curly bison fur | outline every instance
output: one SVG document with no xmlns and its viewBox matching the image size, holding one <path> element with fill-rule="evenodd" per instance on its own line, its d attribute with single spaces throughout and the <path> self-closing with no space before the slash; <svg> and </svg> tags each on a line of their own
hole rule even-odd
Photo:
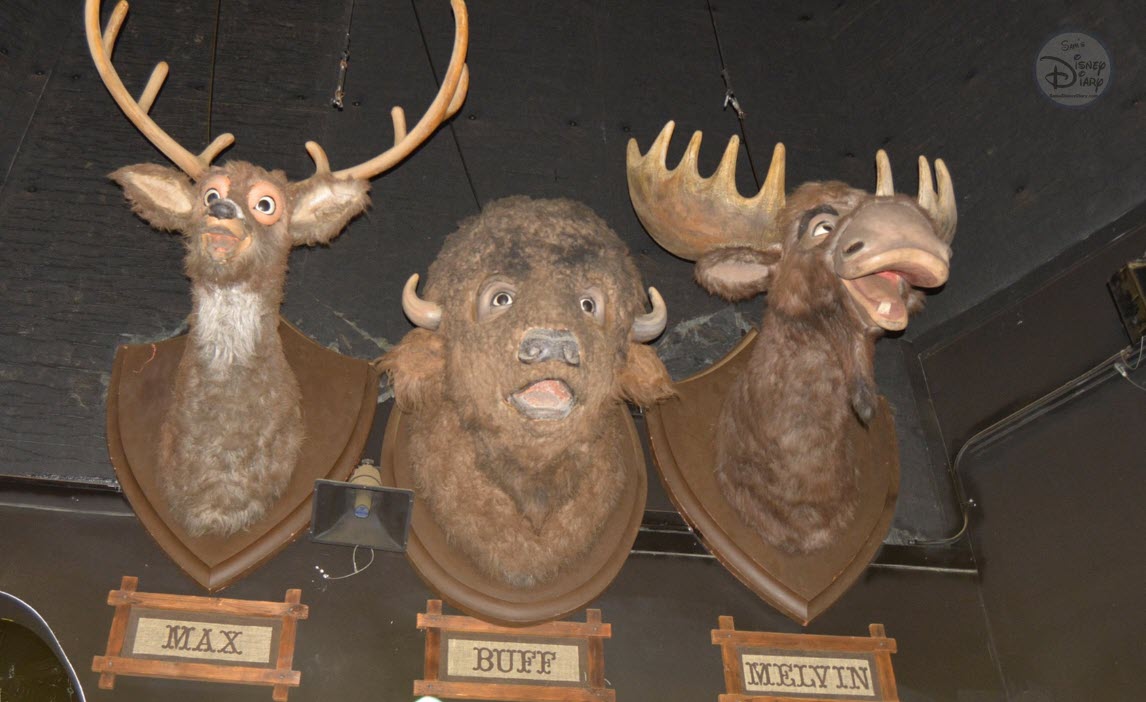
<svg viewBox="0 0 1146 702">
<path fill-rule="evenodd" d="M 517 587 L 530 587 L 549 581 L 593 547 L 628 480 L 622 459 L 624 428 L 615 420 L 617 405 L 625 398 L 646 406 L 672 394 L 670 378 L 652 349 L 630 338 L 634 319 L 646 312 L 640 277 L 623 243 L 591 209 L 570 200 L 534 200 L 516 197 L 493 202 L 479 215 L 461 222 L 430 268 L 424 298 L 442 308 L 439 328 L 413 330 L 382 360 L 400 407 L 411 413 L 410 452 L 417 490 L 449 540 L 491 577 Z M 540 357 L 530 344 L 538 339 L 551 344 Z"/>
</svg>

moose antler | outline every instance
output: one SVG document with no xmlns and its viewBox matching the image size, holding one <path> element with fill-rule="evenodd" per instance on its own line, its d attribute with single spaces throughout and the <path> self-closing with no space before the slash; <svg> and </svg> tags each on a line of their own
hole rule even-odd
<svg viewBox="0 0 1146 702">
<path fill-rule="evenodd" d="M 935 166 L 938 193 L 933 185 L 932 172 L 926 157 L 920 156 L 918 160 L 919 172 L 919 181 L 917 201 L 919 205 L 932 219 L 936 226 L 936 236 L 947 244 L 952 242 L 957 223 L 957 213 L 952 181 L 947 168 L 942 159 L 936 159 Z M 885 151 L 881 149 L 876 155 L 877 179 L 875 196 L 894 196 L 894 183 L 889 159 Z"/>
<path fill-rule="evenodd" d="M 703 179 L 697 171 L 697 160 L 703 133 L 695 132 L 681 161 L 674 170 L 666 167 L 667 150 L 676 125 L 669 120 L 646 154 L 641 155 L 635 139 L 630 139 L 627 150 L 627 166 L 630 197 L 640 221 L 659 244 L 677 256 L 694 261 L 710 249 L 723 246 L 742 245 L 761 248 L 781 237 L 775 220 L 785 201 L 785 150 L 783 144 L 776 144 L 765 183 L 753 198 L 745 198 L 739 194 L 734 180 L 740 138 L 735 135 L 730 138 L 719 166 L 712 176 Z"/>
<path fill-rule="evenodd" d="M 405 115 L 402 107 L 396 106 L 391 110 L 394 133 L 394 146 L 369 160 L 352 167 L 335 172 L 336 177 L 368 180 L 392 168 L 422 144 L 443 122 L 451 117 L 460 109 L 468 92 L 469 76 L 468 67 L 465 62 L 468 46 L 468 14 L 464 0 L 450 0 L 455 18 L 455 38 L 450 62 L 444 79 L 436 97 L 412 131 L 407 133 Z M 317 142 L 307 141 L 306 148 L 316 165 L 316 175 L 329 172 L 329 163 L 325 152 Z"/>
<path fill-rule="evenodd" d="M 133 99 L 116 72 L 111 59 L 116 39 L 129 9 L 128 0 L 120 0 L 113 11 L 105 31 L 100 31 L 100 0 L 85 0 L 85 27 L 90 53 L 106 87 L 129 120 L 168 158 L 194 180 L 200 179 L 217 155 L 235 142 L 231 133 L 219 135 L 198 157 L 183 147 L 161 128 L 148 113 L 169 72 L 167 63 L 162 61 L 157 64 L 139 100 Z M 400 106 L 391 110 L 396 142 L 390 149 L 363 163 L 334 173 L 336 177 L 368 180 L 390 169 L 411 153 L 462 106 L 468 90 L 469 76 L 465 59 L 468 47 L 468 16 L 464 0 L 451 0 L 455 21 L 455 38 L 451 59 L 439 92 L 425 114 L 412 131 L 407 132 L 404 112 Z M 316 174 L 330 173 L 329 161 L 321 146 L 310 140 L 305 147 L 316 164 Z"/>
<path fill-rule="evenodd" d="M 221 134 L 197 156 L 183 147 L 161 128 L 148 114 L 151 107 L 169 72 L 167 63 L 162 61 L 156 65 L 139 100 L 135 100 L 121 81 L 111 61 L 115 42 L 129 9 L 128 0 L 120 0 L 113 11 L 105 31 L 100 32 L 100 0 L 85 0 L 85 27 L 89 49 L 100 76 L 111 95 L 124 113 L 149 141 L 192 179 L 197 179 L 209 168 L 211 161 L 235 141 L 231 133 Z"/>
</svg>

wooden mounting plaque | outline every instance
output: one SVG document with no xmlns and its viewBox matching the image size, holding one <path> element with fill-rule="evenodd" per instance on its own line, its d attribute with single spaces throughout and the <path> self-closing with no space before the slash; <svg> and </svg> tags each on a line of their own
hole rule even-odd
<svg viewBox="0 0 1146 702">
<path fill-rule="evenodd" d="M 418 615 L 417 626 L 426 632 L 425 678 L 414 682 L 414 694 L 447 698 L 517 702 L 551 701 L 615 702 L 615 691 L 605 688 L 603 640 L 611 637 L 611 624 L 601 622 L 601 610 L 587 609 L 585 623 L 561 621 L 525 627 L 506 627 L 465 616 L 443 615 L 441 600 L 428 600 L 426 613 Z"/>
<path fill-rule="evenodd" d="M 760 597 L 797 622 L 806 625 L 846 592 L 871 562 L 891 527 L 899 486 L 898 444 L 891 412 L 886 400 L 881 397 L 879 409 L 866 430 L 857 421 L 849 425 L 846 439 L 853 444 L 859 478 L 859 508 L 849 530 L 829 547 L 804 554 L 789 554 L 767 543 L 741 519 L 725 498 L 715 478 L 715 426 L 728 391 L 748 363 L 757 335 L 753 330 L 722 359 L 707 370 L 673 385 L 677 396 L 645 411 L 653 460 L 670 499 L 706 547 L 732 573 Z"/>
<path fill-rule="evenodd" d="M 899 702 L 890 656 L 897 651 L 896 641 L 886 637 L 883 624 L 870 624 L 868 637 L 855 637 L 737 631 L 732 617 L 720 616 L 718 629 L 712 630 L 712 643 L 721 647 L 727 693 L 719 696 L 720 702 L 829 702 L 867 700 Z"/>
<path fill-rule="evenodd" d="M 100 674 L 100 689 L 114 689 L 116 675 L 124 675 L 273 686 L 272 698 L 277 702 L 286 702 L 289 688 L 300 685 L 301 674 L 291 669 L 295 645 L 297 621 L 308 617 L 308 606 L 300 604 L 300 589 L 288 589 L 283 602 L 253 601 L 137 592 L 138 578 L 124 575 L 120 589 L 109 591 L 107 602 L 116 609 L 110 631 L 105 655 L 93 657 L 92 669 Z"/>
<path fill-rule="evenodd" d="M 286 358 L 300 385 L 306 441 L 287 488 L 265 517 L 249 528 L 230 536 L 190 536 L 174 517 L 159 491 L 157 446 L 161 423 L 169 405 L 176 372 L 186 341 L 186 335 L 151 344 L 127 345 L 118 348 L 107 397 L 107 438 L 109 455 L 122 491 L 149 534 L 177 565 L 209 592 L 216 592 L 237 580 L 273 556 L 305 530 L 311 519 L 311 501 L 316 479 L 346 480 L 358 462 L 372 424 L 377 401 L 378 375 L 368 363 L 323 348 L 280 317 L 279 332 Z"/>
</svg>

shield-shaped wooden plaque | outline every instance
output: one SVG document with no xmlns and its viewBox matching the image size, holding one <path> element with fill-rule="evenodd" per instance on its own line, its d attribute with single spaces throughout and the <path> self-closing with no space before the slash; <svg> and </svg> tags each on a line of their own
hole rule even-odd
<svg viewBox="0 0 1146 702">
<path fill-rule="evenodd" d="M 568 564 L 553 580 L 533 588 L 516 588 L 488 577 L 462 552 L 450 544 L 422 499 L 416 494 L 407 549 L 408 559 L 423 580 L 452 605 L 476 617 L 508 626 L 523 626 L 562 618 L 593 600 L 610 584 L 628 557 L 643 518 L 647 489 L 645 462 L 639 435 L 625 405 L 618 405 L 614 421 L 624 423 L 626 485 L 625 491 L 601 532 L 593 549 L 578 562 Z M 410 462 L 407 425 L 415 418 L 394 407 L 389 418 L 384 439 L 381 461 L 382 482 L 387 486 L 414 489 L 414 481 Z"/>
<path fill-rule="evenodd" d="M 322 348 L 284 320 L 280 319 L 279 332 L 284 352 L 300 386 L 305 436 L 300 457 L 285 493 L 264 518 L 244 531 L 226 538 L 214 536 L 190 537 L 174 518 L 157 487 L 157 450 L 160 426 L 169 404 L 175 375 L 186 341 L 185 335 L 154 344 L 126 345 L 118 347 L 107 399 L 107 437 L 110 458 L 123 491 L 141 522 L 162 549 L 193 579 L 212 592 L 229 585 L 285 547 L 307 527 L 311 516 L 311 499 L 315 479 L 345 480 L 357 464 L 369 433 L 377 401 L 378 375 L 368 363 Z"/>
<path fill-rule="evenodd" d="M 745 524 L 726 501 L 715 479 L 715 426 L 728 390 L 746 366 L 757 333 L 751 331 L 728 355 L 708 369 L 675 385 L 678 395 L 647 412 L 646 417 L 654 459 L 664 485 L 675 506 L 713 555 L 754 592 L 786 615 L 805 625 L 835 602 L 852 585 L 874 557 L 890 527 L 899 488 L 898 446 L 892 417 L 887 401 L 882 397 L 878 413 L 866 430 L 857 420 L 848 427 L 848 440 L 853 443 L 858 461 L 860 500 L 852 527 L 834 545 L 806 554 L 793 555 L 769 545 Z"/>
</svg>

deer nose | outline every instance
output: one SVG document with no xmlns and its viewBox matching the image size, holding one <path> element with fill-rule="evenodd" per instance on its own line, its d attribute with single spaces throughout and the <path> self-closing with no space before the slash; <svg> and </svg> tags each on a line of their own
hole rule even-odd
<svg viewBox="0 0 1146 702">
<path fill-rule="evenodd" d="M 207 209 L 208 215 L 217 219 L 242 219 L 242 215 L 236 204 L 231 199 L 219 198 L 210 203 Z"/>
<path fill-rule="evenodd" d="M 527 330 L 519 347 L 518 358 L 523 363 L 530 364 L 553 360 L 559 361 L 571 366 L 578 366 L 580 362 L 579 351 L 579 344 L 575 336 L 567 330 L 542 329 Z"/>
</svg>

